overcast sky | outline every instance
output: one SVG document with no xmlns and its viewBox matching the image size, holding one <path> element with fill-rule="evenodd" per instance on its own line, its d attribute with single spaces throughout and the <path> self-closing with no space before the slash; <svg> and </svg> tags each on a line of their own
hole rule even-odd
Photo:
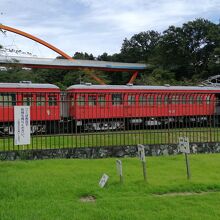
<svg viewBox="0 0 220 220">
<path fill-rule="evenodd" d="M 208 19 L 218 24 L 220 17 L 220 0 L 123 0 L 110 0 L 106 1 L 98 0 L 12 0 L 0 0 L 0 23 L 22 30 L 38 37 L 52 44 L 72 56 L 76 52 L 85 52 L 92 53 L 97 56 L 105 52 L 111 54 L 119 52 L 124 38 L 130 38 L 133 34 L 149 30 L 156 30 L 160 32 L 168 28 L 169 24 L 179 26 L 183 23 L 200 17 Z M 56 57 L 57 55 L 48 49 L 22 37 L 7 33 L 7 37 L 0 33 L 0 44 L 6 47 L 15 47 L 27 52 L 27 51 L 42 57 Z"/>
</svg>

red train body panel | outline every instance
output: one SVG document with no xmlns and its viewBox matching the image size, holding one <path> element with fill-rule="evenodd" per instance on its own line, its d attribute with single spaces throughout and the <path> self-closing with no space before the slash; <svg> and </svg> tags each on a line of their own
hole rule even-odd
<svg viewBox="0 0 220 220">
<path fill-rule="evenodd" d="M 19 106 L 24 105 L 29 105 L 30 107 L 31 121 L 43 121 L 41 122 L 50 121 L 60 121 L 60 107 L 59 103 L 60 97 L 60 90 L 57 86 L 50 84 L 40 84 L 18 83 L 0 83 L 0 122 L 10 123 L 14 121 L 14 106 L 17 105 Z"/>
<path fill-rule="evenodd" d="M 211 88 L 211 90 L 198 87 L 171 87 L 159 86 L 157 87 L 147 86 L 96 86 L 75 85 L 67 89 L 69 98 L 72 100 L 69 113 L 71 117 L 77 120 L 90 119 L 126 118 L 162 117 L 172 116 L 173 117 L 184 116 L 215 115 L 215 106 L 216 96 L 220 91 Z"/>
</svg>

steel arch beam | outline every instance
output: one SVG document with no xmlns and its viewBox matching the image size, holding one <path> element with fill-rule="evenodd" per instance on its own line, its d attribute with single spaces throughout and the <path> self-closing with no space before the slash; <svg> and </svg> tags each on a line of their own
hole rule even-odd
<svg viewBox="0 0 220 220">
<path fill-rule="evenodd" d="M 15 33 L 19 35 L 23 36 L 30 39 L 43 45 L 59 54 L 63 57 L 69 60 L 75 61 L 74 60 L 71 56 L 70 56 L 61 50 L 50 44 L 45 41 L 38 38 L 30 34 L 14 28 L 1 24 L 0 25 L 0 29 Z M 104 85 L 105 85 L 104 81 L 99 78 L 93 74 L 91 73 L 90 72 L 91 77 L 101 84 Z"/>
<path fill-rule="evenodd" d="M 12 32 L 25 37 L 30 39 L 43 45 L 59 54 L 65 58 L 69 60 L 75 60 L 70 56 L 68 55 L 64 52 L 52 45 L 32 35 L 17 29 L 7 26 L 0 24 L 0 29 L 6 30 L 7 31 Z"/>
</svg>

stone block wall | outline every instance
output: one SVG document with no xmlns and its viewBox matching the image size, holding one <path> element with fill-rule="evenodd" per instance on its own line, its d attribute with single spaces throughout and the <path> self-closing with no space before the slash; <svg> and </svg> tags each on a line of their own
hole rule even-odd
<svg viewBox="0 0 220 220">
<path fill-rule="evenodd" d="M 32 160 L 40 159 L 63 158 L 73 158 L 90 159 L 97 158 L 120 157 L 133 157 L 137 156 L 137 146 L 114 146 L 112 147 L 88 147 L 76 148 L 54 149 L 30 150 L 9 151 L 5 152 L 0 152 L 0 160 Z M 146 156 L 174 155 L 182 153 L 178 149 L 177 145 L 145 145 L 145 152 Z M 191 143 L 190 146 L 191 153 L 195 154 L 198 153 L 220 153 L 220 143 Z"/>
</svg>

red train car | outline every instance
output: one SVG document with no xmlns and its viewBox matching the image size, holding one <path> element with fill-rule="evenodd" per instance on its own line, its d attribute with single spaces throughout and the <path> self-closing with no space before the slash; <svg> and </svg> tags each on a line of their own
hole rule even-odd
<svg viewBox="0 0 220 220">
<path fill-rule="evenodd" d="M 15 104 L 19 106 L 21 105 L 30 106 L 31 126 L 31 132 L 33 133 L 45 131 L 47 125 L 51 125 L 60 120 L 60 107 L 59 103 L 60 97 L 60 90 L 57 86 L 50 84 L 36 84 L 28 82 L 21 83 L 0 83 L 0 133 L 9 134 L 13 134 L 14 109 Z"/>
<path fill-rule="evenodd" d="M 89 130 L 101 130 L 114 129 L 125 127 L 125 122 L 121 119 L 126 119 L 126 123 L 135 125 L 142 124 L 146 126 L 151 125 L 165 124 L 171 121 L 177 121 L 196 120 L 202 121 L 207 120 L 207 116 L 215 115 L 217 107 L 216 104 L 216 100 L 219 99 L 219 90 L 214 87 L 201 87 L 197 86 L 193 87 L 187 86 L 135 86 L 129 85 L 125 86 L 101 85 L 94 85 L 89 84 L 85 85 L 74 85 L 68 88 L 68 96 L 71 101 L 69 112 L 71 118 L 77 121 L 77 125 L 84 125 L 85 128 Z M 111 122 L 107 120 L 112 118 Z"/>
</svg>

